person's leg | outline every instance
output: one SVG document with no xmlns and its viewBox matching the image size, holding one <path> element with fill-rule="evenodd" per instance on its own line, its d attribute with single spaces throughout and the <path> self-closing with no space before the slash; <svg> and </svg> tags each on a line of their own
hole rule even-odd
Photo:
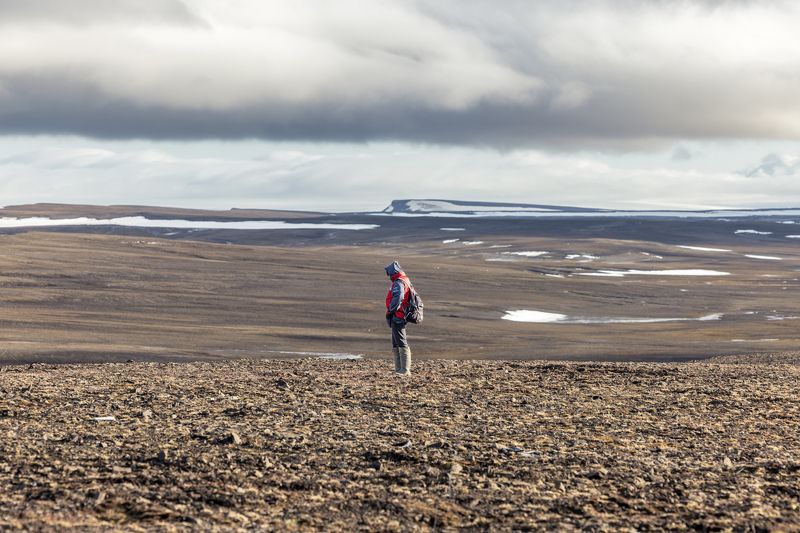
<svg viewBox="0 0 800 533">
<path fill-rule="evenodd" d="M 405 321 L 393 320 L 392 324 L 393 334 L 396 332 L 400 364 L 400 373 L 405 374 L 410 374 L 411 352 L 407 339 L 406 330 L 406 325 Z"/>
<path fill-rule="evenodd" d="M 395 366 L 395 372 L 400 374 L 402 370 L 401 365 L 400 338 L 396 325 L 394 321 L 392 321 L 391 326 L 391 330 L 393 351 Z"/>
<path fill-rule="evenodd" d="M 411 350 L 409 346 L 398 348 L 400 352 L 400 365 L 401 373 L 405 375 L 410 375 L 411 373 L 410 369 L 411 363 Z"/>
</svg>

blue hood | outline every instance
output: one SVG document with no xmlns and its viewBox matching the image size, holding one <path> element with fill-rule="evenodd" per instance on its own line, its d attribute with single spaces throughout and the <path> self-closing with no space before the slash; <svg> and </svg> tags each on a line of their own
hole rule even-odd
<svg viewBox="0 0 800 533">
<path fill-rule="evenodd" d="M 385 270 L 388 276 L 390 277 L 402 271 L 402 267 L 400 265 L 397 261 L 393 261 L 393 262 L 385 267 Z"/>
</svg>

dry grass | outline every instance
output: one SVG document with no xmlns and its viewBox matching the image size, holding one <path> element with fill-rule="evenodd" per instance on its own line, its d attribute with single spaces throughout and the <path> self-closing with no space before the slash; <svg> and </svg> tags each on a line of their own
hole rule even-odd
<svg viewBox="0 0 800 533">
<path fill-rule="evenodd" d="M 1 362 L 41 361 L 46 362 L 215 359 L 234 357 L 274 357 L 278 351 L 351 352 L 379 358 L 387 352 L 388 337 L 383 318 L 383 300 L 387 286 L 382 267 L 394 257 L 400 258 L 426 301 L 426 323 L 409 331 L 416 351 L 422 358 L 473 358 L 683 359 L 742 352 L 793 350 L 799 345 L 795 320 L 767 320 L 769 314 L 800 315 L 796 296 L 798 263 L 786 250 L 784 262 L 743 260 L 739 255 L 696 257 L 652 242 L 593 239 L 567 242 L 552 238 L 497 238 L 483 249 L 464 246 L 456 248 L 430 241 L 375 243 L 368 245 L 320 244 L 300 247 L 223 244 L 136 236 L 31 232 L 2 236 L 0 326 Z M 726 313 L 722 321 L 643 324 L 521 324 L 499 320 L 508 309 L 532 309 L 594 317 L 698 317 L 712 313 Z M 734 274 L 724 278 L 643 277 L 639 278 L 549 277 L 541 272 L 612 268 L 699 268 L 726 270 Z M 512 242 L 515 249 L 550 249 L 550 258 L 506 262 L 486 262 L 504 251 L 487 248 L 493 242 Z M 601 258 L 588 264 L 563 259 L 571 250 L 595 254 Z M 665 259 L 654 263 L 638 251 L 659 249 Z"/>
</svg>

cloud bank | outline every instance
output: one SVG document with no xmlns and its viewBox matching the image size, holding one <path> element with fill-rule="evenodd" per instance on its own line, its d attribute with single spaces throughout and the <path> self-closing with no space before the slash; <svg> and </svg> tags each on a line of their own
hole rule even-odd
<svg viewBox="0 0 800 533">
<path fill-rule="evenodd" d="M 256 139 L 348 142 L 393 141 L 499 147 L 638 148 L 679 139 L 800 139 L 800 41 L 796 38 L 800 8 L 795 2 L 658 0 L 553 0 L 544 2 L 472 0 L 413 1 L 409 0 L 310 0 L 302 3 L 285 0 L 137 0 L 0 0 L 0 134 L 71 134 L 110 139 Z"/>
<path fill-rule="evenodd" d="M 752 172 L 722 172 L 656 165 L 630 166 L 588 155 L 549 153 L 543 150 L 516 150 L 504 153 L 466 148 L 412 147 L 390 144 L 363 150 L 360 146 L 336 144 L 295 146 L 291 151 L 276 144 L 262 150 L 231 154 L 224 147 L 194 146 L 189 151 L 144 148 L 120 142 L 116 147 L 95 147 L 83 145 L 36 148 L 0 154 L 0 196 L 5 202 L 24 203 L 56 201 L 70 203 L 165 205 L 218 208 L 258 207 L 313 209 L 334 211 L 381 210 L 394 198 L 419 197 L 493 201 L 521 201 L 546 204 L 633 209 L 673 208 L 698 209 L 733 207 L 800 207 L 800 165 L 797 158 L 786 155 L 766 157 Z M 58 145 L 58 140 L 48 139 L 47 145 Z"/>
</svg>

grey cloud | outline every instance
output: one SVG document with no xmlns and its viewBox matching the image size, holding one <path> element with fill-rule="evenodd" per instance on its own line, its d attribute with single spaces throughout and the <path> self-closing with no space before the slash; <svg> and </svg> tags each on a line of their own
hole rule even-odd
<svg viewBox="0 0 800 533">
<path fill-rule="evenodd" d="M 4 28 L 19 53 L 0 50 L 0 132 L 7 134 L 77 134 L 100 138 L 197 139 L 258 139 L 360 142 L 389 140 L 511 148 L 529 146 L 639 148 L 681 139 L 800 138 L 800 78 L 800 55 L 785 46 L 800 21 L 800 9 L 785 2 L 712 1 L 574 0 L 532 3 L 510 0 L 501 8 L 486 0 L 430 2 L 352 1 L 307 3 L 242 1 L 234 11 L 222 0 L 201 2 L 81 1 L 67 3 L 55 1 L 0 2 L 0 17 L 11 14 Z M 37 12 L 62 21 L 96 20 L 94 27 L 83 31 L 33 29 L 25 19 Z M 167 25 L 170 31 L 105 31 L 103 20 L 138 20 L 147 25 Z M 185 24 L 202 16 L 206 26 L 188 29 Z"/>
<path fill-rule="evenodd" d="M 670 158 L 674 161 L 688 161 L 692 159 L 692 155 L 691 151 L 682 145 L 678 145 L 674 147 Z"/>
<path fill-rule="evenodd" d="M 785 155 L 772 153 L 765 156 L 758 165 L 745 170 L 740 173 L 745 176 L 753 178 L 765 178 L 785 177 L 800 176 L 800 157 L 791 155 Z"/>
</svg>

